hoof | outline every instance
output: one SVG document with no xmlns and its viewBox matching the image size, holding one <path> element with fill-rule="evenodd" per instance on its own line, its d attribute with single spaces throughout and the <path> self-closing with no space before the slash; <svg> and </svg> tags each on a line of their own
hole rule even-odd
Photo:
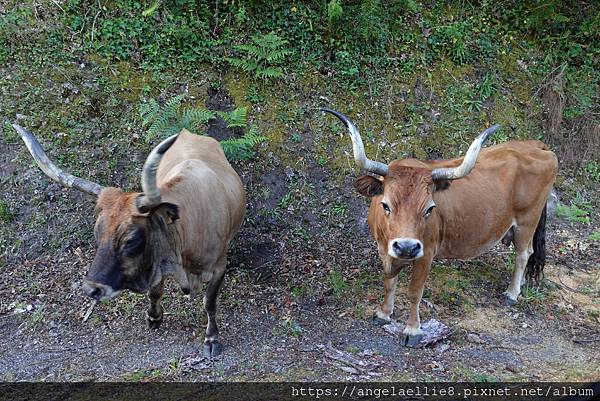
<svg viewBox="0 0 600 401">
<path fill-rule="evenodd" d="M 159 328 L 161 324 L 163 319 L 162 315 L 159 317 L 153 317 L 148 314 L 146 314 L 146 324 L 149 329 L 154 330 L 158 329 Z"/>
<path fill-rule="evenodd" d="M 206 340 L 204 341 L 203 350 L 203 355 L 206 357 L 210 358 L 218 356 L 222 354 L 222 346 L 219 341 L 215 339 L 216 340 Z"/>
<path fill-rule="evenodd" d="M 502 300 L 502 304 L 506 306 L 510 307 L 514 306 L 517 302 L 517 300 L 514 300 L 511 298 L 506 294 L 504 294 Z"/>
<path fill-rule="evenodd" d="M 418 334 L 414 335 L 404 334 L 404 336 L 402 339 L 402 344 L 407 347 L 413 348 L 418 346 L 421 340 L 424 336 L 424 334 Z"/>
<path fill-rule="evenodd" d="M 382 326 L 391 323 L 391 319 L 388 319 L 388 320 L 378 317 L 375 313 L 372 317 L 371 321 L 373 325 L 378 326 Z"/>
</svg>

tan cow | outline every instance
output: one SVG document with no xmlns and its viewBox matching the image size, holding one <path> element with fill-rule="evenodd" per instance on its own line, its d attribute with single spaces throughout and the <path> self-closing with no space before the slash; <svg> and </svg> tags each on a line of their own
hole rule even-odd
<svg viewBox="0 0 600 401">
<path fill-rule="evenodd" d="M 240 227 L 245 214 L 245 194 L 240 178 L 229 164 L 219 143 L 210 137 L 194 135 L 186 130 L 165 140 L 152 151 L 145 162 L 142 174 L 142 193 L 129 193 L 113 187 L 102 187 L 97 184 L 71 175 L 59 169 L 48 159 L 39 143 L 31 133 L 15 124 L 14 128 L 18 131 L 40 168 L 51 178 L 64 185 L 97 196 L 95 234 L 98 251 L 85 279 L 84 292 L 98 301 L 113 298 L 125 289 L 140 293 L 148 292 L 151 301 L 146 315 L 149 328 L 158 328 L 163 319 L 163 309 L 160 302 L 165 277 L 175 275 L 184 293 L 197 292 L 201 280 L 209 282 L 203 299 L 208 321 L 204 346 L 204 355 L 215 356 L 221 353 L 216 320 L 216 302 L 226 269 L 226 260 L 229 243 Z"/>
<path fill-rule="evenodd" d="M 388 165 L 367 159 L 358 130 L 349 118 L 334 110 L 323 109 L 339 118 L 348 128 L 353 143 L 355 159 L 359 167 L 381 177 L 362 176 L 355 182 L 358 193 L 372 198 L 368 219 L 371 234 L 377 243 L 384 270 L 384 301 L 376 310 L 375 320 L 389 322 L 394 308 L 394 295 L 399 270 L 408 263 L 413 265 L 408 292 L 410 311 L 405 331 L 404 345 L 416 346 L 423 334 L 420 327 L 419 306 L 430 267 L 433 259 L 467 259 L 476 257 L 487 251 L 502 240 L 507 245 L 513 242 L 516 253 L 515 271 L 505 295 L 508 304 L 514 304 L 519 296 L 526 267 L 529 276 L 537 281 L 544 266 L 546 203 L 551 192 L 558 168 L 557 157 L 540 141 L 511 141 L 481 150 L 481 146 L 499 126 L 490 127 L 474 141 L 464 157 L 450 160 L 425 161 L 414 159 L 395 160 Z"/>
</svg>

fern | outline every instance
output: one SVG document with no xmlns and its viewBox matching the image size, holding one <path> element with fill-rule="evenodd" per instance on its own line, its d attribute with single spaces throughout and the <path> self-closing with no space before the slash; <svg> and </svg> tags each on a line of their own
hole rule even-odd
<svg viewBox="0 0 600 401">
<path fill-rule="evenodd" d="M 181 121 L 181 126 L 191 131 L 196 131 L 206 124 L 212 119 L 215 118 L 215 113 L 206 109 L 194 108 L 183 110 Z"/>
<path fill-rule="evenodd" d="M 140 106 L 139 113 L 142 120 L 142 125 L 145 126 L 149 124 L 156 117 L 160 111 L 160 107 L 157 101 L 153 99 L 146 103 L 142 103 Z"/>
<path fill-rule="evenodd" d="M 243 137 L 239 138 L 223 140 L 220 143 L 226 155 L 229 160 L 246 160 L 250 158 L 254 155 L 252 148 L 258 144 L 266 140 L 266 138 L 261 135 L 256 125 L 252 125 L 248 131 Z"/>
<path fill-rule="evenodd" d="M 271 33 L 260 36 L 253 36 L 251 39 L 252 44 L 247 44 L 235 46 L 235 49 L 240 53 L 245 54 L 244 58 L 225 58 L 233 67 L 249 73 L 253 73 L 256 78 L 268 80 L 283 76 L 283 71 L 280 66 L 291 52 L 291 51 L 285 48 L 288 42 L 275 34 Z"/>
<path fill-rule="evenodd" d="M 180 110 L 184 95 L 178 95 L 168 100 L 162 108 L 154 98 L 146 103 L 141 104 L 139 108 L 139 114 L 142 121 L 142 126 L 147 127 L 147 141 L 149 142 L 158 138 L 163 139 L 178 133 L 184 128 L 194 132 L 199 132 L 211 120 L 218 116 L 224 119 L 228 128 L 247 128 L 247 117 L 248 108 L 244 107 L 237 108 L 230 112 L 212 111 L 200 108 L 189 108 Z M 246 160 L 253 156 L 252 148 L 266 139 L 259 132 L 257 126 L 252 125 L 243 137 L 221 141 L 224 152 L 229 160 Z"/>
<path fill-rule="evenodd" d="M 247 107 L 241 107 L 229 112 L 216 112 L 226 123 L 228 128 L 244 128 L 247 124 Z"/>
<path fill-rule="evenodd" d="M 186 95 L 178 95 L 168 100 L 163 107 L 160 107 L 154 99 L 144 108 L 140 107 L 140 114 L 143 120 L 143 125 L 145 126 L 149 125 L 148 132 L 151 138 L 154 138 L 160 136 L 169 136 L 165 133 L 170 133 L 174 131 L 173 125 L 175 120 L 177 120 L 179 107 L 185 96 Z"/>
</svg>

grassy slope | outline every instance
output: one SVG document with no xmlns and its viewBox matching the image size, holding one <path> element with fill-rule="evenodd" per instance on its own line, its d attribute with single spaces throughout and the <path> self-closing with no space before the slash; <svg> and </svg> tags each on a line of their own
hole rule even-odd
<svg viewBox="0 0 600 401">
<path fill-rule="evenodd" d="M 404 3 L 384 18 L 383 28 L 375 21 L 370 31 L 359 21 L 356 32 L 343 30 L 352 14 L 368 2 L 348 4 L 340 20 L 328 22 L 326 11 L 314 5 L 279 4 L 272 14 L 261 13 L 260 7 L 222 10 L 215 21 L 213 9 L 193 11 L 197 18 L 179 20 L 181 8 L 159 8 L 152 17 L 161 21 L 171 45 L 159 36 L 148 47 L 138 40 L 156 21 L 141 16 L 145 7 L 118 12 L 118 2 L 108 2 L 104 8 L 78 1 L 53 3 L 49 1 L 34 9 L 11 2 L 0 10 L 0 119 L 18 121 L 41 137 L 51 156 L 67 170 L 99 182 L 135 190 L 143 157 L 149 150 L 137 111 L 142 98 L 166 99 L 187 90 L 189 104 L 202 105 L 210 88 L 224 88 L 237 106 L 251 106 L 251 117 L 269 141 L 259 148 L 260 162 L 239 163 L 252 200 L 248 225 L 260 233 L 279 227 L 286 251 L 318 249 L 328 237 L 318 232 L 352 231 L 363 202 L 351 193 L 353 171 L 348 137 L 340 134 L 340 124 L 315 112 L 319 105 L 329 105 L 352 116 L 364 135 L 368 154 L 382 161 L 404 156 L 450 157 L 466 149 L 471 138 L 492 122 L 505 127 L 495 141 L 513 138 L 539 138 L 552 143 L 560 154 L 568 155 L 569 141 L 561 140 L 571 129 L 585 139 L 589 121 L 597 125 L 597 105 L 577 102 L 587 94 L 583 87 L 597 88 L 597 74 L 580 55 L 571 57 L 567 77 L 552 81 L 552 71 L 564 61 L 554 54 L 565 49 L 555 47 L 533 28 L 521 27 L 514 15 L 504 15 L 501 8 L 484 13 L 477 9 Z M 43 291 L 32 288 L 32 282 L 46 278 L 41 272 L 28 273 L 15 266 L 58 254 L 72 255 L 75 249 L 93 252 L 91 205 L 82 195 L 65 191 L 41 178 L 9 125 L 1 125 L 1 140 L 8 151 L 1 157 L 0 240 L 0 266 L 19 278 L 14 301 L 23 302 Z M 376 262 L 372 253 L 365 253 L 356 260 L 335 253 L 336 244 L 326 244 L 327 270 L 309 273 L 311 285 L 292 275 L 287 289 L 298 298 L 309 298 L 331 290 L 341 306 L 358 319 L 369 317 L 364 307 L 379 296 L 376 267 L 364 274 L 355 272 L 350 266 Z M 229 67 L 223 57 L 235 55 L 231 45 L 245 41 L 245 31 L 263 33 L 271 29 L 289 40 L 293 53 L 284 65 L 286 76 L 266 83 Z M 450 313 L 471 312 L 488 280 L 500 280 L 493 268 L 476 277 L 462 270 L 441 268 L 430 282 L 446 282 L 447 286 L 432 285 L 431 294 Z M 598 177 L 593 180 L 594 164 L 586 170 L 574 166 L 562 169 L 558 187 L 567 203 L 571 200 L 591 211 L 597 204 Z M 544 99 L 548 83 L 564 83 L 564 120 L 558 131 L 549 137 Z M 592 224 L 575 224 L 584 245 L 595 246 L 588 238 L 598 220 L 592 213 Z M 473 379 L 473 372 L 454 367 L 449 377 Z M 580 312 L 587 324 L 595 322 L 594 308 Z M 532 293 L 527 307 L 540 308 L 540 295 Z M 590 45 L 592 38 L 576 37 L 596 59 Z M 356 307 L 342 301 L 350 296 L 364 299 Z M 599 14 L 584 3 L 581 8 L 588 17 Z M 585 370 L 563 374 L 575 378 L 591 374 Z M 118 21 L 123 16 L 125 25 L 116 28 L 107 21 Z M 191 41 L 200 41 L 197 49 L 185 50 Z M 135 297 L 118 305 L 143 303 Z M 10 302 L 2 300 L 0 311 L 8 311 Z M 315 181 L 314 176 L 331 176 L 328 181 Z M 571 9 L 555 11 L 572 17 Z M 264 177 L 272 170 L 274 184 Z M 428 38 L 439 35 L 440 45 Z M 112 315 L 128 315 L 128 309 Z M 587 152 L 589 160 L 599 153 Z M 289 329 L 283 318 L 283 332 Z M 322 218 L 323 226 L 313 223 Z"/>
</svg>

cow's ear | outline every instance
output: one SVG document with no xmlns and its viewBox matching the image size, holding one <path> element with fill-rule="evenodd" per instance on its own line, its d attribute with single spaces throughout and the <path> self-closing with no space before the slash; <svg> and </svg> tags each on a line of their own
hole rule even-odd
<svg viewBox="0 0 600 401">
<path fill-rule="evenodd" d="M 357 179 L 355 183 L 355 187 L 358 192 L 362 195 L 367 197 L 371 197 L 383 194 L 383 182 L 372 176 L 366 175 Z"/>
<path fill-rule="evenodd" d="M 433 192 L 444 190 L 448 188 L 449 188 L 450 184 L 451 184 L 450 180 L 446 179 L 437 179 L 435 180 L 434 181 L 433 188 Z"/>
<path fill-rule="evenodd" d="M 162 216 L 166 224 L 171 224 L 179 219 L 179 213 L 178 206 L 174 204 L 166 202 L 163 202 L 152 210 L 152 213 Z"/>
</svg>

